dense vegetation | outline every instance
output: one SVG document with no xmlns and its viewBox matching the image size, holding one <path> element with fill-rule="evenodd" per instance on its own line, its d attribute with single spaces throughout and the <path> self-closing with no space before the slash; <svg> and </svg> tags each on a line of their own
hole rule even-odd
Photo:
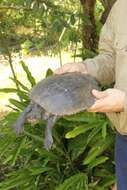
<svg viewBox="0 0 127 190">
<path fill-rule="evenodd" d="M 53 133 L 55 142 L 52 151 L 46 151 L 43 147 L 43 141 L 45 125 L 45 121 L 40 121 L 36 124 L 32 125 L 26 122 L 23 135 L 17 137 L 11 127 L 20 113 L 29 102 L 28 96 L 29 86 L 33 86 L 36 82 L 25 63 L 21 62 L 24 71 L 30 84 L 26 86 L 17 79 L 13 65 L 12 57 L 15 53 L 22 57 L 25 54 L 38 55 L 45 54 L 51 56 L 55 54 L 59 55 L 62 65 L 61 54 L 62 51 L 70 51 L 73 57 L 79 56 L 83 58 L 92 57 L 98 53 L 97 47 L 99 34 L 101 27 L 104 23 L 107 16 L 112 5 L 115 1 L 95 0 L 45 0 L 0 0 L 0 52 L 8 59 L 13 75 L 11 79 L 15 84 L 15 88 L 6 89 L 1 89 L 0 91 L 6 93 L 12 92 L 17 94 L 19 100 L 10 99 L 11 106 L 13 111 L 0 120 L 1 129 L 0 127 L 0 190 L 40 190 L 44 189 L 49 190 L 108 190 L 115 181 L 114 170 L 113 146 L 114 138 L 114 133 L 111 129 L 110 124 L 105 115 L 99 114 L 86 113 L 82 112 L 77 114 L 59 119 L 54 128 Z M 47 75 L 52 72 L 48 70 Z"/>
</svg>

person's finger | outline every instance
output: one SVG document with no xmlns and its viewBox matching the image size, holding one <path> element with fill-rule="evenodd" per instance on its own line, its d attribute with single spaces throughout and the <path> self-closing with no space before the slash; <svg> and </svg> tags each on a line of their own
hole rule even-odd
<svg viewBox="0 0 127 190">
<path fill-rule="evenodd" d="M 108 94 L 106 90 L 104 91 L 99 91 L 94 89 L 93 88 L 92 93 L 97 99 L 105 98 Z"/>
<path fill-rule="evenodd" d="M 54 74 L 61 74 L 62 72 L 62 68 L 58 68 L 60 69 L 56 69 L 54 72 Z"/>
<path fill-rule="evenodd" d="M 68 63 L 59 68 L 54 71 L 54 74 L 62 74 L 68 72 L 69 72 L 73 69 L 74 69 L 71 65 L 71 63 Z"/>
<path fill-rule="evenodd" d="M 59 68 L 54 71 L 54 74 L 62 74 L 66 72 L 66 68 L 62 68 L 64 67 L 60 68 Z"/>
</svg>

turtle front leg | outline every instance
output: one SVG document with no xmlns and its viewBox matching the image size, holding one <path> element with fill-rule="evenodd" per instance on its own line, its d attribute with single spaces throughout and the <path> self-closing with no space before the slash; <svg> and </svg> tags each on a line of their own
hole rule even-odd
<svg viewBox="0 0 127 190">
<path fill-rule="evenodd" d="M 51 149 L 53 143 L 52 130 L 53 127 L 56 121 L 57 117 L 57 116 L 52 115 L 50 116 L 49 116 L 47 125 L 45 131 L 45 133 L 44 146 L 47 150 Z"/>
<path fill-rule="evenodd" d="M 20 134 L 22 132 L 23 128 L 23 126 L 27 117 L 27 115 L 32 109 L 33 105 L 30 103 L 24 110 L 19 117 L 16 122 L 13 126 L 15 129 L 17 134 Z"/>
</svg>

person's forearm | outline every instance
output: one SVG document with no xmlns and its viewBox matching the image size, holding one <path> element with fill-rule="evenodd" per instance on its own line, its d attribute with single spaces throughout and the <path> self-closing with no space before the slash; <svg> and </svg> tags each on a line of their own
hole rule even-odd
<svg viewBox="0 0 127 190">
<path fill-rule="evenodd" d="M 99 54 L 99 55 L 92 59 L 87 59 L 83 62 L 85 65 L 87 69 L 88 73 L 95 77 L 101 84 L 112 84 L 110 83 L 114 82 L 115 78 L 115 65 L 114 67 L 115 61 L 114 56 L 109 54 Z"/>
</svg>

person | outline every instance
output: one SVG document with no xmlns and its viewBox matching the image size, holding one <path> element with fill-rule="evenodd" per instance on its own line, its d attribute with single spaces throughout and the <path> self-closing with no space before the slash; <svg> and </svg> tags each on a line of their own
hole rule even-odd
<svg viewBox="0 0 127 190">
<path fill-rule="evenodd" d="M 127 190 L 127 25 L 125 20 L 127 15 L 127 0 L 117 0 L 113 6 L 110 12 L 106 22 L 102 28 L 100 36 L 99 45 L 99 55 L 91 59 L 86 59 L 85 61 L 77 63 L 68 63 L 59 68 L 54 72 L 57 74 L 61 74 L 67 72 L 75 72 L 75 71 L 84 73 L 88 73 L 95 77 L 101 84 L 105 85 L 115 83 L 114 87 L 103 91 L 98 91 L 93 89 L 92 93 L 97 99 L 96 103 L 87 111 L 94 112 L 105 112 L 109 118 L 116 129 L 115 152 L 116 174 L 117 190 Z"/>
</svg>

